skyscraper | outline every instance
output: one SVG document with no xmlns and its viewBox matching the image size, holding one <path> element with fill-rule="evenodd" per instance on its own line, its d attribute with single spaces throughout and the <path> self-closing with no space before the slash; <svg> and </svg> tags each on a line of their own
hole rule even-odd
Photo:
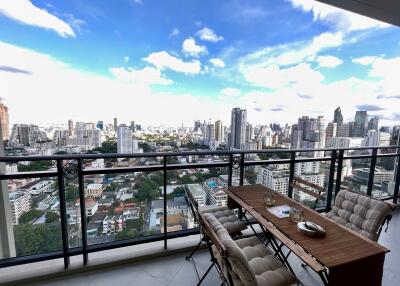
<svg viewBox="0 0 400 286">
<path fill-rule="evenodd" d="M 234 108 L 231 113 L 231 127 L 230 146 L 231 148 L 240 149 L 244 149 L 245 147 L 246 128 L 247 118 L 247 113 L 246 109 Z"/>
<path fill-rule="evenodd" d="M 341 110 L 341 108 L 339 107 L 335 109 L 334 114 L 334 118 L 333 122 L 337 124 L 337 125 L 341 125 L 343 122 L 343 116 Z"/>
<path fill-rule="evenodd" d="M 379 119 L 379 117 L 378 116 L 374 116 L 370 118 L 368 124 L 368 129 L 366 130 L 373 130 L 378 131 Z"/>
<path fill-rule="evenodd" d="M 353 137 L 363 137 L 365 136 L 367 132 L 368 122 L 368 116 L 367 111 L 357 111 L 355 115 L 354 125 L 353 132 Z"/>
<path fill-rule="evenodd" d="M 71 118 L 69 121 L 68 119 L 68 135 L 71 136 L 72 136 L 74 130 L 74 126 L 73 121 Z"/>
<path fill-rule="evenodd" d="M 117 118 L 114 118 L 114 131 L 117 131 L 118 129 L 118 122 Z"/>
<path fill-rule="evenodd" d="M 215 140 L 219 142 L 222 142 L 223 140 L 224 135 L 223 132 L 223 127 L 222 122 L 221 120 L 217 120 L 215 123 Z"/>
<path fill-rule="evenodd" d="M 8 140 L 9 138 L 9 120 L 8 107 L 3 104 L 0 98 L 0 122 L 2 135 L 2 139 L 4 140 Z"/>
<path fill-rule="evenodd" d="M 132 131 L 124 124 L 122 124 L 118 126 L 117 133 L 117 152 L 121 154 L 128 154 L 132 153 L 133 148 L 133 144 Z"/>
<path fill-rule="evenodd" d="M 134 133 L 136 130 L 136 128 L 135 121 L 131 121 L 130 126 L 131 131 Z"/>
</svg>

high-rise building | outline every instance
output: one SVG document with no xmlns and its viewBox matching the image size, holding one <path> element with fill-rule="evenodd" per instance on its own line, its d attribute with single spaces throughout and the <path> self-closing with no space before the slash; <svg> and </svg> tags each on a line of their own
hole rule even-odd
<svg viewBox="0 0 400 286">
<path fill-rule="evenodd" d="M 69 120 L 68 121 L 68 135 L 71 136 L 72 136 L 74 131 L 74 127 L 73 120 L 71 119 Z"/>
<path fill-rule="evenodd" d="M 246 125 L 246 136 L 245 138 L 246 142 L 251 140 L 254 139 L 254 130 L 252 124 L 248 123 Z"/>
<path fill-rule="evenodd" d="M 231 113 L 231 128 L 230 143 L 230 147 L 236 149 L 245 149 L 246 129 L 247 117 L 247 113 L 246 109 L 234 108 Z"/>
<path fill-rule="evenodd" d="M 326 139 L 326 123 L 324 117 L 320 116 L 316 118 L 311 118 L 307 116 L 304 116 L 298 119 L 298 123 L 293 125 L 292 130 L 291 149 L 309 149 L 324 148 Z M 305 152 L 301 155 L 309 157 L 314 157 L 323 156 L 323 153 L 319 152 Z"/>
<path fill-rule="evenodd" d="M 381 132 L 374 130 L 368 130 L 367 134 L 364 140 L 362 145 L 366 147 L 381 146 L 389 146 L 390 144 L 390 133 Z"/>
<path fill-rule="evenodd" d="M 194 131 L 196 132 L 200 130 L 202 125 L 200 121 L 201 120 L 196 120 L 194 123 Z"/>
<path fill-rule="evenodd" d="M 336 137 L 337 131 L 337 123 L 333 122 L 329 122 L 326 129 L 326 143 L 330 138 L 335 137 Z"/>
<path fill-rule="evenodd" d="M 265 167 L 260 168 L 257 177 L 257 184 L 261 184 L 271 189 L 286 195 L 288 194 L 289 180 L 289 164 L 276 164 L 272 165 L 269 165 Z"/>
<path fill-rule="evenodd" d="M 114 131 L 117 131 L 118 129 L 118 122 L 117 118 L 114 118 L 113 122 L 114 124 Z"/>
<path fill-rule="evenodd" d="M 9 145 L 12 146 L 31 146 L 38 142 L 41 142 L 48 141 L 48 139 L 45 132 L 41 131 L 38 126 L 34 125 L 20 124 L 14 124 L 12 130 L 11 135 L 9 139 Z"/>
<path fill-rule="evenodd" d="M 215 123 L 215 140 L 219 142 L 223 142 L 224 138 L 223 127 L 222 122 L 221 120 L 217 120 Z"/>
<path fill-rule="evenodd" d="M 353 131 L 353 127 L 354 123 L 352 122 L 345 122 L 347 123 L 343 123 L 337 127 L 337 137 L 352 137 Z"/>
<path fill-rule="evenodd" d="M 341 125 L 343 122 L 343 116 L 341 110 L 341 108 L 339 107 L 335 109 L 334 114 L 334 118 L 333 122 L 337 124 L 337 125 Z"/>
<path fill-rule="evenodd" d="M 363 137 L 366 135 L 368 126 L 368 116 L 367 111 L 357 111 L 355 115 L 354 125 L 353 129 L 353 133 L 352 136 L 355 137 Z"/>
<path fill-rule="evenodd" d="M 214 124 L 210 123 L 206 125 L 202 128 L 204 129 L 203 138 L 205 142 L 205 143 L 209 143 L 210 141 L 214 141 L 215 139 L 215 128 Z"/>
<path fill-rule="evenodd" d="M 8 140 L 9 138 L 9 118 L 8 107 L 3 104 L 0 98 L 0 122 L 2 135 L 2 139 L 4 140 Z"/>
<path fill-rule="evenodd" d="M 117 135 L 117 152 L 121 154 L 128 154 L 132 153 L 133 148 L 133 144 L 132 131 L 124 124 L 122 124 L 118 126 Z"/>
<path fill-rule="evenodd" d="M 131 121 L 130 126 L 131 131 L 134 133 L 136 130 L 136 128 L 135 121 Z"/>
<path fill-rule="evenodd" d="M 75 127 L 74 136 L 68 138 L 67 143 L 69 145 L 74 145 L 83 146 L 84 148 L 89 150 L 93 148 L 100 147 L 102 143 L 101 130 L 95 128 L 93 123 L 76 122 Z"/>
<path fill-rule="evenodd" d="M 375 117 L 371 117 L 368 122 L 368 129 L 366 130 L 373 130 L 378 131 L 379 119 L 379 117 L 377 116 L 373 116 Z"/>
<path fill-rule="evenodd" d="M 104 130 L 104 122 L 102 121 L 98 121 L 96 127 L 101 130 Z"/>
</svg>

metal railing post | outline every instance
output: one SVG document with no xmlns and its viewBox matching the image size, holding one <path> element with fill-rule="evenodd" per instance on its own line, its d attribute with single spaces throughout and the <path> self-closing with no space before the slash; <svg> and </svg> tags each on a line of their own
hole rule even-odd
<svg viewBox="0 0 400 286">
<path fill-rule="evenodd" d="M 394 194 L 393 203 L 396 204 L 398 203 L 399 196 L 400 180 L 400 148 L 399 151 L 397 162 L 396 177 L 395 181 Z"/>
<path fill-rule="evenodd" d="M 244 180 L 244 164 L 245 160 L 244 153 L 241 153 L 240 158 L 240 180 L 239 185 L 242 186 L 243 186 Z"/>
<path fill-rule="evenodd" d="M 329 178 L 327 192 L 326 202 L 326 206 L 325 211 L 329 211 L 331 209 L 332 201 L 332 195 L 334 182 L 335 170 L 335 166 L 336 162 L 337 154 L 336 150 L 331 152 L 330 168 L 329 173 Z"/>
<path fill-rule="evenodd" d="M 78 181 L 79 187 L 80 203 L 81 221 L 82 243 L 82 247 L 83 261 L 84 265 L 87 265 L 88 261 L 87 242 L 87 225 L 86 216 L 85 199 L 84 186 L 83 165 L 82 159 L 78 159 Z"/>
<path fill-rule="evenodd" d="M 164 226 L 163 224 L 164 232 L 164 249 L 167 249 L 167 156 L 164 155 L 163 158 L 163 192 L 164 208 L 163 212 L 164 218 Z"/>
<path fill-rule="evenodd" d="M 339 150 L 338 162 L 336 178 L 335 193 L 335 199 L 337 194 L 340 191 L 341 187 L 341 177 L 342 173 L 343 163 L 344 150 L 342 149 Z"/>
<path fill-rule="evenodd" d="M 229 159 L 228 176 L 228 187 L 231 187 L 232 185 L 232 181 L 233 165 L 233 155 L 231 152 L 229 155 Z"/>
<path fill-rule="evenodd" d="M 291 152 L 290 157 L 289 175 L 288 195 L 289 198 L 292 198 L 293 196 L 293 189 L 292 185 L 294 178 L 295 164 L 295 160 L 296 152 L 292 151 L 294 152 Z"/>
<path fill-rule="evenodd" d="M 61 226 L 62 242 L 63 254 L 64 264 L 64 268 L 67 269 L 70 263 L 69 252 L 69 243 L 68 232 L 67 219 L 66 208 L 65 189 L 65 185 L 63 173 L 63 167 L 62 160 L 57 160 L 57 169 L 58 177 L 57 175 L 58 184 L 58 188 L 60 203 L 60 212 Z"/>
<path fill-rule="evenodd" d="M 376 166 L 377 156 L 377 149 L 373 149 L 372 151 L 372 155 L 370 167 L 368 183 L 367 190 L 367 195 L 370 196 L 372 195 L 373 186 L 374 184 L 374 175 Z"/>
</svg>

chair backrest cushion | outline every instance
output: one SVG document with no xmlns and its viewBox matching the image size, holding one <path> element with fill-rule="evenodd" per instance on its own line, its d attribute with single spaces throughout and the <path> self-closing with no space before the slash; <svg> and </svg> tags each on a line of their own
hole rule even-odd
<svg viewBox="0 0 400 286">
<path fill-rule="evenodd" d="M 205 217 L 219 238 L 222 244 L 226 250 L 225 254 L 229 262 L 232 269 L 231 269 L 230 273 L 235 286 L 253 286 L 257 285 L 256 277 L 249 264 L 247 257 L 243 251 L 231 237 L 228 232 L 216 218 L 211 214 L 205 214 L 204 218 Z M 223 265 L 225 272 L 227 271 L 226 266 L 227 265 Z M 216 258 L 220 261 L 218 257 Z"/>
<path fill-rule="evenodd" d="M 331 211 L 326 216 L 370 239 L 376 241 L 378 230 L 387 215 L 391 213 L 391 208 L 384 202 L 376 200 L 361 194 L 345 190 L 341 190 L 337 195 L 335 200 L 335 204 Z"/>
</svg>

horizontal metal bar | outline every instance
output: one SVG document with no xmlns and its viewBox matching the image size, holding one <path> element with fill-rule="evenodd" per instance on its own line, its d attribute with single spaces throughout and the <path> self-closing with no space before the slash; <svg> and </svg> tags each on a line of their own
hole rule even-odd
<svg viewBox="0 0 400 286">
<path fill-rule="evenodd" d="M 58 175 L 59 174 L 55 171 L 50 172 L 48 171 L 37 171 L 33 172 L 25 172 L 13 173 L 1 174 L 0 176 L 0 180 L 16 179 L 23 178 L 34 178 L 53 177 L 57 177 Z"/>
<path fill-rule="evenodd" d="M 60 251 L 45 253 L 26 256 L 14 257 L 0 260 L 0 268 L 2 268 L 19 265 L 49 260 L 54 259 L 63 258 L 63 253 L 61 249 Z"/>
<path fill-rule="evenodd" d="M 97 169 L 84 169 L 82 172 L 83 175 L 91 175 L 102 174 L 123 173 L 146 172 L 156 171 L 160 171 L 164 169 L 162 165 L 153 165 L 151 166 L 144 166 L 124 167 L 109 168 Z"/>
<path fill-rule="evenodd" d="M 207 151 L 193 151 L 171 152 L 158 152 L 160 153 L 152 152 L 144 153 L 122 154 L 113 153 L 101 154 L 80 154 L 62 155 L 40 156 L 0 156 L 0 162 L 36 161 L 45 160 L 64 160 L 91 159 L 108 158 L 112 159 L 123 158 L 132 158 L 155 157 L 161 157 L 165 156 L 170 157 L 178 157 L 194 155 L 202 156 L 203 155 L 218 155 L 241 154 L 283 153 L 300 152 L 305 152 L 326 151 L 326 152 L 338 150 L 370 150 L 377 149 L 381 150 L 388 149 L 400 149 L 400 146 L 377 146 L 373 147 L 339 148 L 325 148 L 303 149 L 274 149 L 252 150 L 229 150 Z"/>
<path fill-rule="evenodd" d="M 167 165 L 166 168 L 168 170 L 188 169 L 204 168 L 223 167 L 229 167 L 229 162 L 212 162 L 208 163 L 203 163 L 185 164 L 175 164 Z"/>
</svg>

